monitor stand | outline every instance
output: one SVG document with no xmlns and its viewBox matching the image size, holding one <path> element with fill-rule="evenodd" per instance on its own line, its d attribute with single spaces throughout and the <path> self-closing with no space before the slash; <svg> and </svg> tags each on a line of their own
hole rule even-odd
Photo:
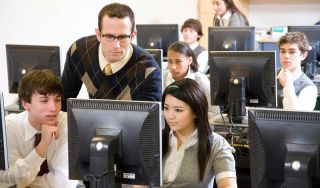
<svg viewBox="0 0 320 188">
<path fill-rule="evenodd" d="M 285 187 L 295 188 L 306 187 L 311 187 L 312 185 L 312 179 L 311 175 L 313 174 L 314 170 L 315 167 L 316 169 L 317 160 L 316 156 L 318 155 L 319 151 L 319 149 L 317 145 L 300 145 L 298 144 L 286 143 L 286 156 L 284 168 L 285 174 Z"/>
<path fill-rule="evenodd" d="M 120 130 L 110 129 L 96 129 L 96 135 L 92 139 L 90 147 L 90 174 L 86 176 L 90 183 L 90 187 L 99 188 L 117 188 L 121 185 L 115 183 L 115 174 L 116 172 L 114 166 L 114 159 L 119 150 L 119 139 L 121 132 Z"/>
<path fill-rule="evenodd" d="M 8 114 L 13 113 L 19 113 L 23 111 L 24 111 L 24 109 L 22 105 L 19 101 L 19 100 L 18 96 L 15 101 L 11 104 L 4 107 L 5 108 L 5 112 Z"/>
<path fill-rule="evenodd" d="M 242 119 L 246 116 L 246 111 L 245 107 L 246 101 L 246 77 L 244 76 L 233 74 L 235 75 L 231 75 L 229 82 L 229 97 L 228 101 L 229 113 L 228 112 L 229 123 L 235 123 L 240 124 L 242 123 Z"/>
</svg>

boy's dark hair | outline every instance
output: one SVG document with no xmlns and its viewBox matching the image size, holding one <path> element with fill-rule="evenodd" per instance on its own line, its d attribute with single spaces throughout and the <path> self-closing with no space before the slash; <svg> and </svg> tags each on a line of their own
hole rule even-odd
<svg viewBox="0 0 320 188">
<path fill-rule="evenodd" d="M 133 32 L 135 27 L 135 17 L 134 13 L 131 8 L 127 5 L 118 3 L 112 3 L 103 7 L 100 11 L 98 17 L 98 25 L 100 32 L 102 29 L 102 21 L 103 17 L 107 15 L 108 17 L 112 18 L 116 17 L 121 19 L 127 17 L 130 19 L 132 28 L 131 27 L 131 32 Z"/>
<path fill-rule="evenodd" d="M 191 19 L 187 19 L 183 24 L 181 28 L 181 32 L 186 28 L 191 28 L 195 30 L 198 34 L 199 35 L 197 39 L 199 42 L 199 40 L 203 35 L 202 29 L 202 25 L 200 21 L 195 19 L 189 18 Z"/>
<path fill-rule="evenodd" d="M 33 94 L 37 93 L 42 95 L 53 94 L 57 94 L 58 96 L 62 96 L 62 86 L 60 81 L 53 71 L 48 69 L 43 69 L 41 70 L 32 70 L 25 74 L 22 78 L 19 84 L 18 91 L 19 99 L 29 103 L 31 103 L 31 98 Z"/>
<path fill-rule="evenodd" d="M 282 45 L 289 43 L 290 44 L 297 44 L 297 45 L 299 49 L 302 53 L 308 52 L 309 48 L 309 44 L 307 36 L 304 33 L 300 32 L 289 32 L 287 33 L 279 39 L 278 45 L 279 49 Z"/>
</svg>

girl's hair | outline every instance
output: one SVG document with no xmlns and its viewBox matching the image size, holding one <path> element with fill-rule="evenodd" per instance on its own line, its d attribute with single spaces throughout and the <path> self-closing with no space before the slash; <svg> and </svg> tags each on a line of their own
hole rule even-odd
<svg viewBox="0 0 320 188">
<path fill-rule="evenodd" d="M 189 46 L 189 45 L 184 42 L 180 41 L 177 41 L 173 43 L 168 47 L 168 51 L 172 51 L 180 53 L 188 57 L 192 57 L 192 64 L 191 62 L 190 67 L 193 71 L 193 72 L 197 72 L 199 67 L 199 65 L 197 61 L 197 59 L 193 51 Z"/>
<path fill-rule="evenodd" d="M 245 20 L 245 25 L 248 26 L 249 26 L 249 22 L 247 18 L 236 6 L 233 0 L 223 0 L 225 3 L 227 7 L 227 10 L 232 10 L 230 11 L 234 13 L 234 12 L 239 14 L 243 16 Z"/>
<path fill-rule="evenodd" d="M 162 98 L 162 110 L 164 109 L 164 105 L 165 101 L 167 95 L 170 95 L 188 104 L 192 110 L 195 116 L 195 125 L 198 131 L 198 162 L 200 174 L 199 175 L 199 179 L 203 181 L 204 173 L 210 155 L 212 143 L 212 130 L 209 124 L 208 117 L 208 103 L 206 95 L 197 82 L 189 78 L 185 78 L 174 82 L 167 87 L 164 92 Z M 163 157 L 168 153 L 169 147 L 169 138 L 170 128 L 165 121 L 165 127 L 163 133 Z"/>
<path fill-rule="evenodd" d="M 183 24 L 181 28 L 181 32 L 186 28 L 191 28 L 197 32 L 198 36 L 197 40 L 199 41 L 200 39 L 203 35 L 202 29 L 202 25 L 200 21 L 195 19 L 189 18 L 191 19 L 187 19 Z"/>
</svg>

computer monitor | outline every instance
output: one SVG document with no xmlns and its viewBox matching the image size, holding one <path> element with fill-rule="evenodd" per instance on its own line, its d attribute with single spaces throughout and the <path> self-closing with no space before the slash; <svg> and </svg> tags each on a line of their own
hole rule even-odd
<svg viewBox="0 0 320 188">
<path fill-rule="evenodd" d="M 146 49 L 155 59 L 157 62 L 159 66 L 161 71 L 162 84 L 161 88 L 162 86 L 162 92 L 164 87 L 163 76 L 163 50 L 161 49 Z"/>
<path fill-rule="evenodd" d="M 161 70 L 162 70 L 163 56 L 163 50 L 161 49 L 146 49 L 154 58 L 157 62 Z"/>
<path fill-rule="evenodd" d="M 308 38 L 310 45 L 311 48 L 307 57 L 303 62 L 304 70 L 305 73 L 312 78 L 313 78 L 314 74 L 317 74 L 317 70 L 316 70 L 319 65 L 320 57 L 320 26 L 312 25 L 308 26 L 288 26 L 288 32 L 291 32 L 296 31 L 305 33 L 305 34 Z"/>
<path fill-rule="evenodd" d="M 0 92 L 0 128 L 0 170 L 4 170 L 8 169 L 8 155 L 7 146 L 6 133 L 5 120 L 4 105 L 4 101 L 3 94 L 4 93 Z"/>
<path fill-rule="evenodd" d="M 161 113 L 160 102 L 134 101 L 111 100 L 95 99 L 67 99 L 68 126 L 69 160 L 69 179 L 90 180 L 90 187 L 115 187 L 115 183 L 131 184 L 155 186 L 161 186 L 162 182 L 162 159 L 161 136 L 161 126 L 160 115 Z"/>
<path fill-rule="evenodd" d="M 280 188 L 284 187 L 293 188 L 313 188 L 320 187 L 320 135 L 320 112 L 314 111 L 288 111 L 280 109 L 249 109 L 249 143 L 251 182 L 252 188 Z"/>
<path fill-rule="evenodd" d="M 169 46 L 174 42 L 179 40 L 179 33 L 178 24 L 138 24 L 136 25 L 137 31 L 137 42 L 138 46 L 139 46 L 146 49 L 162 49 L 164 58 L 168 57 L 167 56 L 167 51 Z"/>
<path fill-rule="evenodd" d="M 225 106 L 229 117 L 230 122 L 242 123 L 240 122 L 246 115 L 246 111 L 245 106 L 264 107 L 277 107 L 276 72 L 275 52 L 261 51 L 248 51 L 244 52 L 236 51 L 210 51 L 209 54 L 210 76 L 211 100 L 212 105 L 216 105 Z"/>
<path fill-rule="evenodd" d="M 61 75 L 60 70 L 60 52 L 58 46 L 50 46 L 28 45 L 22 45 L 6 44 L 7 63 L 8 79 L 9 93 L 17 93 L 19 83 L 23 75 L 33 69 L 51 69 L 59 76 Z"/>
<path fill-rule="evenodd" d="M 241 27 L 209 27 L 208 30 L 208 50 L 211 51 L 251 51 L 255 50 L 255 27 L 245 26 Z"/>
</svg>

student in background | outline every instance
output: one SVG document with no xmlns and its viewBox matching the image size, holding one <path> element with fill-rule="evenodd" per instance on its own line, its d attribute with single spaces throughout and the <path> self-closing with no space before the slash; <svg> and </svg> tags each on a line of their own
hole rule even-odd
<svg viewBox="0 0 320 188">
<path fill-rule="evenodd" d="M 237 8 L 233 0 L 212 0 L 213 8 L 214 6 L 215 15 L 213 21 L 213 25 L 216 26 L 249 26 L 249 24 L 248 20 L 244 14 Z"/>
<path fill-rule="evenodd" d="M 71 98 L 76 98 L 84 82 L 90 98 L 94 98 L 127 100 L 160 101 L 162 92 L 161 71 L 155 59 L 145 50 L 131 43 L 136 36 L 135 23 L 135 17 L 131 8 L 127 5 L 116 3 L 111 3 L 102 8 L 98 16 L 98 28 L 95 29 L 95 35 L 83 37 L 72 44 L 68 51 L 62 77 L 62 84 L 64 93 L 63 110 L 66 110 L 66 99 Z"/>
<path fill-rule="evenodd" d="M 202 29 L 202 25 L 200 21 L 195 19 L 190 18 L 186 20 L 183 24 L 181 28 L 182 35 L 183 37 L 183 41 L 188 44 L 191 49 L 192 49 L 194 53 L 197 58 L 199 65 L 198 71 L 207 74 L 209 69 L 208 60 L 208 51 L 204 47 L 200 46 L 199 41 L 200 39 L 203 35 Z"/>
<path fill-rule="evenodd" d="M 207 97 L 198 83 L 193 80 L 186 78 L 177 81 L 169 85 L 165 90 L 162 97 L 162 107 L 165 120 L 165 127 L 163 133 L 163 181 L 164 187 L 189 187 L 212 188 L 214 178 L 216 178 L 218 188 L 222 188 L 226 187 L 233 188 L 237 187 L 236 179 L 235 162 L 232 152 L 233 149 L 223 137 L 213 132 L 209 124 L 207 115 L 208 107 Z"/>
<path fill-rule="evenodd" d="M 18 114 L 11 114 L 5 117 L 6 125 L 8 151 L 9 169 L 1 176 L 10 182 L 17 184 L 17 187 L 40 187 L 45 188 L 76 187 L 78 182 L 74 180 L 69 180 L 68 167 L 68 151 L 67 114 L 60 111 L 61 107 L 62 87 L 60 81 L 52 71 L 48 70 L 32 70 L 23 76 L 19 84 L 18 94 L 25 111 Z"/>
<path fill-rule="evenodd" d="M 306 75 L 301 69 L 301 62 L 307 57 L 308 53 L 309 46 L 308 39 L 306 35 L 300 32 L 290 32 L 285 35 L 281 37 L 278 44 L 280 51 L 280 60 L 282 68 L 278 74 L 278 98 L 279 100 L 278 105 L 283 108 L 293 110 L 313 110 L 316 104 L 317 92 L 317 88 L 313 82 Z"/>
<path fill-rule="evenodd" d="M 189 46 L 185 43 L 180 41 L 176 41 L 169 46 L 167 54 L 168 58 L 168 64 L 167 69 L 164 74 L 164 87 L 166 87 L 173 82 L 185 78 L 189 78 L 195 80 L 205 92 L 208 99 L 210 102 L 210 82 L 207 76 L 201 72 L 197 71 L 199 66 L 196 58 L 193 52 Z M 209 110 L 209 114 L 210 118 L 215 117 L 213 116 L 219 115 L 220 109 L 216 106 L 210 106 Z"/>
</svg>

